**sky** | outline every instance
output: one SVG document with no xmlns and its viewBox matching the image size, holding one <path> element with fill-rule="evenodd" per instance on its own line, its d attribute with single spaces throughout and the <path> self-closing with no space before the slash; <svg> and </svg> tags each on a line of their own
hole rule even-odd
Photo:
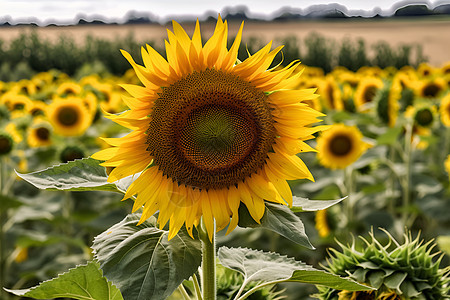
<svg viewBox="0 0 450 300">
<path fill-rule="evenodd" d="M 250 0 L 244 1 L 240 0 L 69 0 L 0 0 L 0 21 L 8 21 L 13 24 L 32 18 L 40 25 L 45 25 L 49 23 L 64 24 L 69 24 L 83 15 L 88 21 L 102 16 L 108 21 L 123 22 L 126 18 L 128 12 L 133 11 L 152 15 L 162 23 L 177 16 L 192 16 L 199 17 L 208 12 L 222 12 L 225 7 L 235 7 L 239 5 L 245 5 L 253 17 L 269 18 L 283 7 L 291 7 L 305 10 L 312 5 L 334 3 L 344 5 L 350 11 L 363 14 L 372 11 L 390 11 L 400 1 L 390 0 L 338 0 L 334 1 L 320 0 Z M 407 3 L 427 3 L 431 8 L 442 3 L 449 3 L 450 0 L 432 0 L 426 1 L 412 0 Z"/>
</svg>

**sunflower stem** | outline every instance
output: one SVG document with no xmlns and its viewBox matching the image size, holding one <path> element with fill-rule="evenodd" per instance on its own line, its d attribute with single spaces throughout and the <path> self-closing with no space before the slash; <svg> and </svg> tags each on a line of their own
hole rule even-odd
<svg viewBox="0 0 450 300">
<path fill-rule="evenodd" d="M 200 286 L 198 279 L 195 273 L 194 273 L 192 277 L 192 279 L 193 281 L 196 294 L 196 299 L 199 300 L 203 300 L 202 297 Z"/>
<path fill-rule="evenodd" d="M 402 226 L 406 226 L 408 220 L 409 214 L 408 212 L 410 204 L 410 193 L 411 171 L 411 166 L 412 144 L 412 140 L 413 134 L 412 136 L 413 126 L 413 120 L 409 120 L 406 124 L 405 139 L 404 161 L 405 167 L 405 172 L 403 188 L 402 219 L 401 217 L 402 222 Z"/>
<path fill-rule="evenodd" d="M 354 193 L 353 186 L 353 169 L 350 165 L 344 169 L 344 181 L 345 179 L 344 186 L 345 186 L 347 195 L 346 204 L 347 224 L 350 226 L 352 226 L 354 220 L 353 219 L 354 214 L 353 209 L 354 211 L 353 194 Z"/>
<path fill-rule="evenodd" d="M 191 297 L 190 299 L 189 295 L 183 285 L 184 284 L 180 284 L 178 287 L 179 292 L 180 292 L 183 297 L 184 300 L 191 300 Z"/>
<path fill-rule="evenodd" d="M 205 223 L 202 218 L 199 234 L 202 246 L 202 277 L 201 275 L 203 300 L 216 300 L 216 256 L 215 233 L 215 225 L 214 227 L 211 239 L 209 238 Z"/>
<path fill-rule="evenodd" d="M 9 298 L 5 291 L 4 291 L 3 287 L 5 287 L 6 281 L 6 277 L 5 263 L 6 259 L 5 246 L 4 221 L 2 221 L 7 219 L 6 208 L 4 212 L 0 205 L 0 299 L 7 299 Z M 0 195 L 4 195 L 4 187 L 6 180 L 7 171 L 6 166 L 6 162 L 4 158 L 0 156 Z"/>
</svg>

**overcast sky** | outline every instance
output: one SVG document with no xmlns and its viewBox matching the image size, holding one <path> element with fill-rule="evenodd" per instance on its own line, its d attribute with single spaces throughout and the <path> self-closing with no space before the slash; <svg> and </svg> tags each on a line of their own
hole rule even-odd
<svg viewBox="0 0 450 300">
<path fill-rule="evenodd" d="M 63 23 L 70 23 L 81 15 L 87 16 L 89 20 L 101 15 L 110 21 L 123 22 L 129 11 L 134 11 L 151 14 L 163 21 L 173 17 L 186 15 L 193 16 L 201 16 L 208 12 L 220 12 L 226 7 L 232 7 L 240 5 L 245 5 L 253 16 L 268 17 L 279 11 L 281 7 L 289 6 L 295 8 L 305 9 L 312 5 L 334 3 L 346 6 L 348 10 L 355 11 L 359 10 L 370 11 L 379 8 L 383 11 L 388 11 L 400 1 L 392 0 L 338 0 L 334 1 L 322 0 L 248 0 L 244 1 L 234 0 L 112 0 L 72 0 L 68 1 L 58 0 L 0 0 L 0 20 L 8 20 L 14 23 L 32 17 L 37 19 L 40 25 L 44 25 L 50 22 Z M 425 3 L 432 7 L 442 3 L 449 3 L 450 0 L 411 1 L 407 2 Z"/>
</svg>

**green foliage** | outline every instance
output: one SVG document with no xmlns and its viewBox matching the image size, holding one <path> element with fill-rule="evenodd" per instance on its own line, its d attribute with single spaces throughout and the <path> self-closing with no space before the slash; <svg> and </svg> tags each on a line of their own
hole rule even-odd
<svg viewBox="0 0 450 300">
<path fill-rule="evenodd" d="M 48 281 L 43 282 L 37 286 L 29 289 L 19 290 L 7 290 L 7 291 L 16 295 L 37 299 L 60 298 L 64 297 L 72 299 L 89 300 L 123 300 L 122 296 L 119 290 L 102 276 L 102 272 L 97 262 L 90 262 L 86 265 L 77 267 L 68 271 L 68 272 L 60 275 L 56 278 Z"/>
<path fill-rule="evenodd" d="M 85 41 L 78 45 L 72 38 L 65 36 L 60 36 L 57 42 L 50 42 L 40 37 L 35 30 L 28 33 L 22 33 L 19 37 L 12 41 L 7 45 L 0 40 L 0 81 L 12 81 L 24 78 L 30 78 L 34 73 L 57 69 L 71 76 L 76 74 L 79 69 L 87 64 L 100 63 L 103 65 L 104 71 L 114 74 L 120 75 L 130 68 L 128 63 L 122 56 L 119 50 L 123 49 L 127 51 L 134 57 L 140 57 L 140 46 L 146 43 L 137 43 L 133 36 L 129 35 L 122 39 L 110 40 L 95 38 L 91 36 L 87 36 Z M 147 44 L 153 44 L 149 40 Z"/>
<path fill-rule="evenodd" d="M 168 231 L 157 229 L 156 224 L 156 219 L 152 217 L 136 227 L 140 216 L 134 215 L 129 215 L 122 221 L 116 224 L 95 238 L 93 245 L 96 260 L 98 260 L 106 278 L 113 282 L 121 291 L 125 300 L 164 299 L 171 295 L 178 286 L 196 272 L 201 263 L 201 247 L 199 239 L 192 239 L 184 228 L 172 239 L 168 241 Z"/>
<path fill-rule="evenodd" d="M 90 158 L 83 158 L 83 159 L 71 161 L 67 163 L 48 168 L 42 171 L 39 171 L 27 174 L 17 174 L 23 179 L 40 189 L 55 190 L 80 191 L 118 191 L 116 185 L 108 182 L 105 168 L 99 165 L 100 161 Z"/>
<path fill-rule="evenodd" d="M 154 46 L 154 41 L 137 42 L 132 34 L 120 39 L 109 40 L 87 36 L 84 42 L 77 44 L 72 38 L 65 36 L 60 36 L 56 42 L 50 42 L 38 36 L 37 31 L 32 31 L 28 34 L 24 33 L 7 45 L 0 39 L 0 81 L 15 81 L 25 78 L 30 78 L 36 73 L 53 69 L 57 69 L 71 76 L 81 77 L 81 76 L 94 73 L 101 74 L 111 73 L 117 75 L 122 75 L 130 68 L 128 62 L 121 56 L 119 49 L 127 50 L 140 64 L 140 46 L 147 44 Z M 274 65 L 282 62 L 284 66 L 295 60 L 301 60 L 304 65 L 320 67 L 327 73 L 337 66 L 343 66 L 350 70 L 355 71 L 364 66 L 373 65 L 381 67 L 392 66 L 399 68 L 408 65 L 416 66 L 428 59 L 423 56 L 422 48 L 418 45 L 402 45 L 395 49 L 385 42 L 379 42 L 373 46 L 374 54 L 370 59 L 363 38 L 353 41 L 347 38 L 339 42 L 316 33 L 310 33 L 302 43 L 294 36 L 289 36 L 277 39 L 276 44 L 284 45 L 283 54 L 278 54 L 274 61 Z M 261 48 L 267 42 L 255 37 L 250 37 L 243 41 L 238 53 L 238 57 L 241 61 Z M 166 56 L 161 49 L 156 49 L 161 55 Z"/>
<path fill-rule="evenodd" d="M 243 248 L 229 248 L 224 246 L 219 249 L 218 254 L 220 262 L 226 267 L 241 273 L 244 277 L 244 285 L 250 282 L 256 282 L 259 284 L 254 288 L 255 290 L 260 286 L 284 282 L 298 282 L 318 284 L 332 288 L 342 289 L 355 291 L 364 290 L 371 290 L 371 288 L 357 283 L 352 280 L 342 278 L 338 276 L 317 269 L 291 258 L 276 253 L 266 252 Z M 252 290 L 248 292 L 250 294 Z"/>
</svg>

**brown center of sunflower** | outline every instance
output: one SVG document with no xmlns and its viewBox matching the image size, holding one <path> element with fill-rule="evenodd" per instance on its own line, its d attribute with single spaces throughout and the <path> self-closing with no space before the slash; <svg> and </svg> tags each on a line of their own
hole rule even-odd
<svg viewBox="0 0 450 300">
<path fill-rule="evenodd" d="M 363 95 L 363 99 L 365 103 L 370 102 L 372 102 L 375 96 L 378 89 L 376 86 L 368 86 L 364 91 Z"/>
<path fill-rule="evenodd" d="M 202 189 L 218 189 L 236 184 L 259 170 L 264 164 L 275 138 L 275 131 L 271 114 L 265 94 L 237 76 L 212 69 L 208 69 L 204 71 L 191 73 L 163 90 L 155 102 L 150 118 L 147 141 L 147 149 L 154 158 L 154 162 L 165 175 L 179 183 Z"/>
<path fill-rule="evenodd" d="M 25 107 L 26 106 L 22 103 L 18 103 L 14 104 L 14 105 L 12 109 L 13 111 L 18 110 L 23 110 Z"/>
<path fill-rule="evenodd" d="M 12 144 L 12 139 L 9 137 L 4 135 L 0 135 L 0 155 L 7 154 L 12 150 L 13 142 Z"/>
<path fill-rule="evenodd" d="M 50 131 L 46 128 L 45 127 L 41 127 L 37 129 L 36 130 L 36 135 L 40 141 L 45 141 L 49 140 L 50 135 Z"/>
<path fill-rule="evenodd" d="M 423 90 L 423 96 L 433 98 L 437 96 L 441 89 L 440 88 L 437 84 L 433 83 L 430 83 L 426 85 Z"/>
<path fill-rule="evenodd" d="M 338 156 L 344 156 L 351 152 L 352 148 L 352 142 L 351 138 L 346 135 L 336 135 L 336 136 L 332 138 L 329 145 L 329 149 L 332 154 Z"/>
<path fill-rule="evenodd" d="M 79 118 L 78 111 L 75 109 L 71 107 L 62 107 L 58 112 L 57 118 L 60 124 L 64 126 L 72 126 L 76 124 Z"/>
<path fill-rule="evenodd" d="M 416 113 L 415 119 L 417 123 L 421 126 L 425 127 L 431 125 L 431 124 L 433 121 L 433 115 L 429 108 L 425 108 L 420 110 Z"/>
</svg>

